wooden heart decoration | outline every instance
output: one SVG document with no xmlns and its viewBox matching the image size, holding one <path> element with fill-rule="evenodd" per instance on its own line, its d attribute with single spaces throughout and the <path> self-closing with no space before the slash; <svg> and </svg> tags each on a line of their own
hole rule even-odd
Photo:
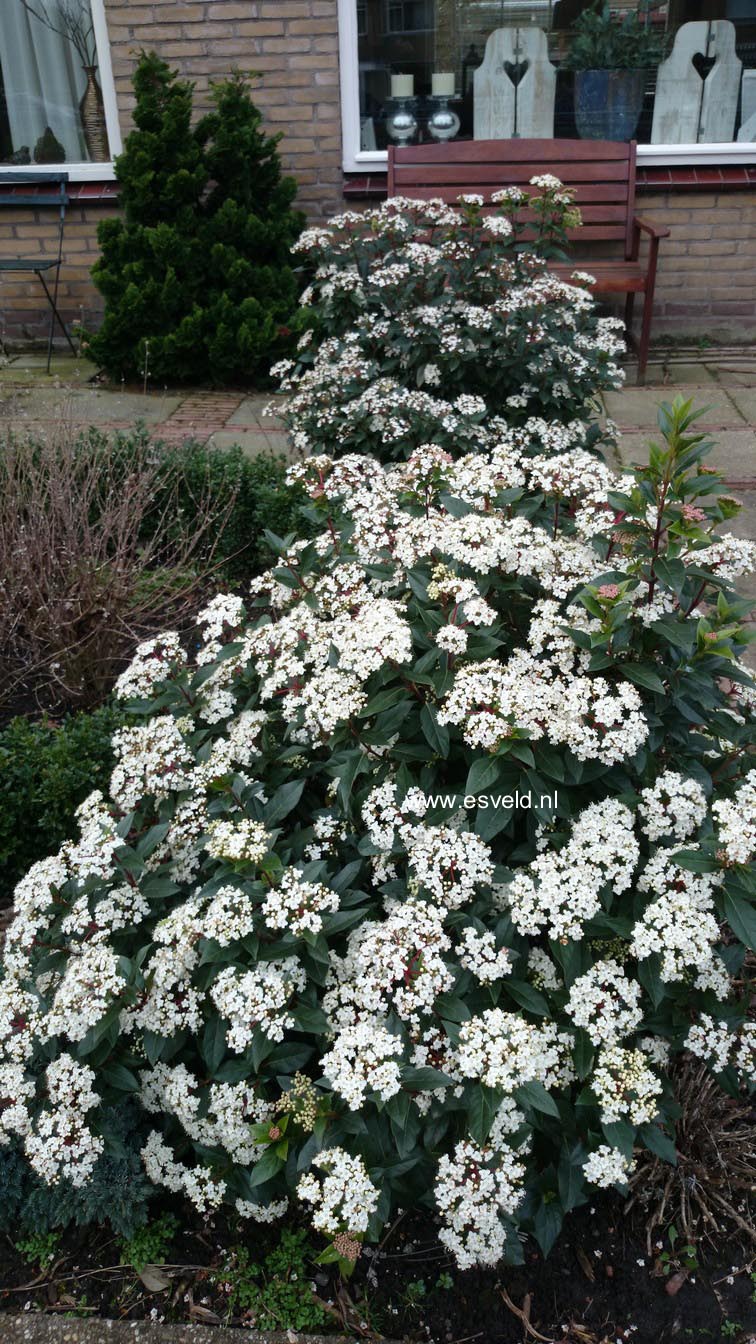
<svg viewBox="0 0 756 1344">
<path fill-rule="evenodd" d="M 514 86 L 517 87 L 531 65 L 531 61 L 527 59 L 518 62 L 504 61 L 503 66 L 504 71 Z"/>
<path fill-rule="evenodd" d="M 698 52 L 691 57 L 691 62 L 702 80 L 705 81 L 717 60 L 716 56 L 707 56 L 702 53 Z"/>
</svg>

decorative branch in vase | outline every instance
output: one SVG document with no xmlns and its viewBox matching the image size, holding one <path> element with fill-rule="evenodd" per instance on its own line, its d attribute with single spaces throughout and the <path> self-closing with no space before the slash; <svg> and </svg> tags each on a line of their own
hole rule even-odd
<svg viewBox="0 0 756 1344">
<path fill-rule="evenodd" d="M 87 81 L 79 106 L 83 134 L 91 160 L 100 162 L 108 160 L 109 152 L 103 97 L 97 78 L 98 63 L 96 42 L 90 0 L 19 0 L 26 12 L 50 30 L 62 37 L 72 46 L 80 61 Z"/>
</svg>

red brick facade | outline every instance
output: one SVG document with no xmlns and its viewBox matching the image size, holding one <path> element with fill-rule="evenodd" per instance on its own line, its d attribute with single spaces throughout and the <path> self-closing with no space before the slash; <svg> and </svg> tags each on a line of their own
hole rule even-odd
<svg viewBox="0 0 756 1344">
<path fill-rule="evenodd" d="M 209 83 L 236 68 L 260 74 L 255 96 L 271 130 L 282 130 L 281 153 L 286 170 L 298 178 L 299 203 L 311 218 L 326 217 L 344 207 L 341 159 L 337 0 L 144 0 L 105 0 L 121 130 L 127 134 L 132 103 L 131 74 L 139 49 L 153 49 L 196 84 L 198 111 L 207 106 Z M 683 190 L 657 183 L 639 201 L 644 214 L 673 228 L 672 238 L 662 245 L 654 333 L 674 332 L 756 340 L 756 293 L 749 280 L 756 270 L 756 187 L 732 189 L 713 172 L 712 181 Z M 97 323 L 101 302 L 88 274 L 97 251 L 96 226 L 104 214 L 117 208 L 111 193 L 87 186 L 68 214 L 60 305 L 67 320 Z M 38 340 L 46 324 L 45 301 L 33 276 L 0 284 L 1 327 L 9 341 Z M 55 225 L 49 210 L 36 215 L 0 207 L 0 256 L 41 255 L 54 245 Z"/>
</svg>

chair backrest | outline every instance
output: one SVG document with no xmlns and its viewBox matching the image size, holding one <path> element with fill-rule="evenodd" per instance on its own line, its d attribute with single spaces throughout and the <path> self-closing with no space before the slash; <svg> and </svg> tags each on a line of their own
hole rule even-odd
<svg viewBox="0 0 756 1344">
<path fill-rule="evenodd" d="M 66 209 L 70 199 L 67 188 L 69 179 L 68 173 L 59 171 L 11 171 L 0 175 L 0 206 L 25 207 L 35 209 L 40 206 L 57 206 L 59 213 L 57 255 L 59 266 L 62 258 L 64 229 Z M 10 186 L 10 190 L 2 189 Z"/>
<path fill-rule="evenodd" d="M 67 190 L 68 173 L 62 172 L 33 171 L 6 171 L 0 174 L 0 205 L 55 205 L 64 210 L 69 201 Z M 13 187 L 11 191 L 3 190 L 7 186 Z M 23 191 L 22 187 L 29 187 L 29 192 Z M 39 188 L 50 188 L 43 191 Z"/>
<path fill-rule="evenodd" d="M 636 142 L 554 139 L 504 139 L 496 140 L 458 141 L 442 145 L 428 144 L 389 148 L 388 171 L 388 195 L 420 199 L 440 198 L 453 205 L 460 193 L 478 193 L 487 204 L 493 191 L 515 184 L 526 187 L 532 176 L 549 173 L 574 190 L 584 224 L 569 234 L 572 241 L 622 242 L 626 258 L 632 253 L 635 202 Z"/>
</svg>

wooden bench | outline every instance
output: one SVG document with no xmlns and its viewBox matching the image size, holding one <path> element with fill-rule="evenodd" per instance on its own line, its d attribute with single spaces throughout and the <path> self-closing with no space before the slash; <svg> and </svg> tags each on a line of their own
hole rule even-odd
<svg viewBox="0 0 756 1344">
<path fill-rule="evenodd" d="M 648 356 L 659 241 L 670 233 L 635 215 L 636 141 L 627 142 L 538 139 L 509 139 L 468 141 L 389 148 L 388 171 L 388 195 L 418 199 L 440 198 L 453 204 L 461 193 L 476 192 L 489 202 L 491 193 L 511 184 L 526 186 L 533 175 L 549 172 L 574 191 L 583 222 L 580 228 L 569 232 L 570 241 L 591 244 L 612 244 L 623 256 L 578 255 L 573 266 L 555 265 L 554 269 L 565 276 L 578 267 L 595 277 L 594 293 L 626 296 L 625 319 L 629 341 L 636 293 L 645 295 L 638 350 L 638 384 L 644 381 Z M 649 246 L 645 260 L 639 259 L 641 233 L 648 234 Z"/>
</svg>

